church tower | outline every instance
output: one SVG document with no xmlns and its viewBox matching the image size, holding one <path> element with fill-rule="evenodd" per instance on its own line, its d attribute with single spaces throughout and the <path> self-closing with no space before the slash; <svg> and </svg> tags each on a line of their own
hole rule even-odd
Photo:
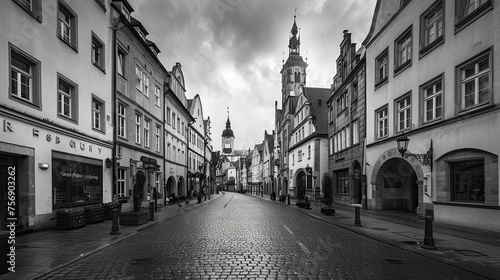
<svg viewBox="0 0 500 280">
<path fill-rule="evenodd" d="M 289 56 L 287 60 L 283 62 L 283 66 L 281 71 L 282 79 L 282 102 L 283 108 L 287 107 L 288 100 L 290 96 L 299 96 L 302 91 L 302 87 L 306 85 L 306 69 L 308 65 L 304 61 L 300 54 L 300 32 L 297 26 L 296 21 L 296 15 L 294 15 L 294 20 L 289 40 Z"/>
<path fill-rule="evenodd" d="M 228 109 L 228 117 L 226 123 L 226 128 L 223 132 L 221 136 L 222 138 L 222 154 L 225 155 L 229 155 L 233 154 L 234 150 L 234 134 L 232 129 L 231 128 L 231 123 L 229 119 L 229 107 Z"/>
</svg>

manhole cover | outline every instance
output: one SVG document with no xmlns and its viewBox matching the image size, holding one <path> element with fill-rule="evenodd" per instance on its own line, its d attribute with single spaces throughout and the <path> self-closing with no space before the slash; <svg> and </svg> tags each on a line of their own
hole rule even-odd
<svg viewBox="0 0 500 280">
<path fill-rule="evenodd" d="M 419 245 L 422 243 L 418 241 L 413 241 L 413 240 L 411 241 L 402 241 L 403 243 L 411 245 Z"/>
<path fill-rule="evenodd" d="M 371 229 L 373 230 L 386 231 L 389 229 L 383 228 L 374 227 L 374 228 Z"/>
<path fill-rule="evenodd" d="M 465 256 L 477 257 L 478 256 L 488 256 L 484 254 L 476 251 L 470 250 L 453 250 L 456 252 Z"/>
<path fill-rule="evenodd" d="M 404 264 L 401 260 L 393 259 L 385 259 L 385 261 L 386 261 L 393 264 Z"/>
</svg>

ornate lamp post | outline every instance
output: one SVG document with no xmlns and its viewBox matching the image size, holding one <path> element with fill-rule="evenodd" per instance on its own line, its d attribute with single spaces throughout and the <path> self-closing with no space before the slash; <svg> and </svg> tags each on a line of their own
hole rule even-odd
<svg viewBox="0 0 500 280">
<path fill-rule="evenodd" d="M 397 142 L 398 151 L 400 152 L 402 157 L 407 158 L 412 157 L 416 158 L 419 163 L 423 166 L 430 166 L 430 169 L 432 173 L 433 154 L 432 139 L 431 139 L 430 145 L 430 149 L 424 154 L 415 154 L 407 153 L 408 144 L 410 139 L 405 136 L 404 134 L 396 140 Z"/>
<path fill-rule="evenodd" d="M 407 153 L 408 143 L 409 145 L 409 140 L 404 134 L 396 140 L 397 144 L 398 150 L 404 158 L 408 158 L 412 156 L 423 166 L 429 166 L 432 173 L 433 153 L 432 140 L 431 138 L 430 149 L 424 154 L 415 154 Z M 433 209 L 426 209 L 425 220 L 425 232 L 424 243 L 421 247 L 425 249 L 436 250 L 437 248 L 434 243 L 432 221 L 433 223 Z"/>
</svg>

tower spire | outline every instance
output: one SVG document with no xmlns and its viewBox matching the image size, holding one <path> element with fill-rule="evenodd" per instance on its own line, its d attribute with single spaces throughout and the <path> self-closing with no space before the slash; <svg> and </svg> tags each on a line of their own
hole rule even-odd
<svg viewBox="0 0 500 280">
<path fill-rule="evenodd" d="M 294 20 L 293 25 L 291 31 L 292 36 L 290 37 L 289 44 L 289 54 L 300 54 L 300 33 L 298 37 L 297 36 L 298 32 L 299 34 L 299 30 L 296 23 L 296 12 L 297 8 L 295 8 L 294 15 Z"/>
</svg>

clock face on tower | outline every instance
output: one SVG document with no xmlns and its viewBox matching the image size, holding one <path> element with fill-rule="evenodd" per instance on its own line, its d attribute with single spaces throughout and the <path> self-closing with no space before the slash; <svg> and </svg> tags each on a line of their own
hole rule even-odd
<svg viewBox="0 0 500 280">
<path fill-rule="evenodd" d="M 229 138 L 225 138 L 224 145 L 225 148 L 230 148 L 231 142 Z"/>
</svg>

